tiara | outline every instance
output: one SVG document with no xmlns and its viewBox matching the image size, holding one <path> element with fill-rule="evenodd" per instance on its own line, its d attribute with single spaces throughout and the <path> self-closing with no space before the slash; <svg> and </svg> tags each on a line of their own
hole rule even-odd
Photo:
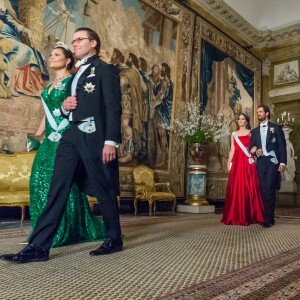
<svg viewBox="0 0 300 300">
<path fill-rule="evenodd" d="M 60 48 L 58 47 L 63 48 L 66 50 L 69 51 L 71 50 L 67 47 L 67 45 L 60 41 L 59 41 L 55 44 L 55 48 Z"/>
</svg>

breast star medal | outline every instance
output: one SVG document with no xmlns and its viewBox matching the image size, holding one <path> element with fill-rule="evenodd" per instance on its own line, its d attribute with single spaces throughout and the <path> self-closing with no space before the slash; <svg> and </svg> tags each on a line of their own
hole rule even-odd
<svg viewBox="0 0 300 300">
<path fill-rule="evenodd" d="M 84 90 L 88 93 L 93 93 L 95 90 L 95 85 L 94 85 L 91 83 L 86 83 L 84 87 Z"/>
</svg>

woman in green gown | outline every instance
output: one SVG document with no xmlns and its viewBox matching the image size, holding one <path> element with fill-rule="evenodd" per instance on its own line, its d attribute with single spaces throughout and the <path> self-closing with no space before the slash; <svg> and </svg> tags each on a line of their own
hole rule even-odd
<svg viewBox="0 0 300 300">
<path fill-rule="evenodd" d="M 49 60 L 49 66 L 54 69 L 56 77 L 53 82 L 49 84 L 42 93 L 41 98 L 44 107 L 45 115 L 35 135 L 45 135 L 44 141 L 39 148 L 35 157 L 32 168 L 30 182 L 30 215 L 32 227 L 34 228 L 42 211 L 45 207 L 52 177 L 57 146 L 62 133 L 70 126 L 68 121 L 61 116 L 60 108 L 62 103 L 66 97 L 67 87 L 71 78 L 70 70 L 74 67 L 74 59 L 71 51 L 63 43 L 59 42 L 51 54 Z M 74 185 L 71 190 L 64 215 L 53 242 L 52 247 L 56 247 L 75 243 L 97 241 L 105 238 L 105 228 L 102 220 L 97 219 L 91 212 L 86 195 L 79 191 L 78 187 Z"/>
</svg>

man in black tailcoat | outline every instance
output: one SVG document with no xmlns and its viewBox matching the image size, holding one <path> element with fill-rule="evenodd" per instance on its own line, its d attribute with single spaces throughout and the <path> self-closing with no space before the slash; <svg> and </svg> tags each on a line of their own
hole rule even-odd
<svg viewBox="0 0 300 300">
<path fill-rule="evenodd" d="M 258 174 L 261 194 L 264 205 L 264 220 L 263 227 L 268 228 L 274 225 L 274 214 L 276 195 L 276 189 L 280 189 L 281 172 L 284 172 L 287 159 L 286 142 L 282 128 L 280 125 L 270 122 L 270 108 L 264 105 L 262 105 L 257 108 L 257 117 L 260 123 L 259 126 L 252 130 L 250 149 L 251 149 L 251 153 L 256 154 L 257 158 L 257 163 L 256 163 Z"/>
<path fill-rule="evenodd" d="M 26 247 L 18 253 L 1 255 L 1 259 L 20 263 L 36 261 L 46 261 L 49 257 L 49 250 L 63 214 L 70 190 L 75 181 L 86 193 L 95 195 L 99 201 L 105 226 L 107 231 L 107 239 L 100 247 L 90 252 L 92 256 L 114 253 L 123 249 L 123 244 L 117 204 L 117 196 L 119 192 L 119 173 L 116 147 L 121 141 L 121 100 L 119 72 L 117 68 L 100 60 L 98 56 L 100 49 L 100 39 L 96 32 L 88 28 L 80 28 L 75 31 L 72 42 L 75 56 L 79 60 L 76 65 L 79 69 L 70 82 L 69 95 L 63 103 L 61 109 L 63 114 L 69 119 L 71 127 L 64 132 L 57 149 L 53 176 L 46 206 L 42 213 Z"/>
</svg>

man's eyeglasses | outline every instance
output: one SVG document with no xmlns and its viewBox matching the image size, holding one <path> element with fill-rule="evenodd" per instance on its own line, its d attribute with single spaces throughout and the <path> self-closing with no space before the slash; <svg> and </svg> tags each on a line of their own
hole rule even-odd
<svg viewBox="0 0 300 300">
<path fill-rule="evenodd" d="M 87 39 L 91 40 L 89 39 L 91 38 L 86 38 L 80 37 L 76 39 L 74 39 L 71 43 L 72 45 L 77 44 L 79 44 L 82 40 Z"/>
</svg>

